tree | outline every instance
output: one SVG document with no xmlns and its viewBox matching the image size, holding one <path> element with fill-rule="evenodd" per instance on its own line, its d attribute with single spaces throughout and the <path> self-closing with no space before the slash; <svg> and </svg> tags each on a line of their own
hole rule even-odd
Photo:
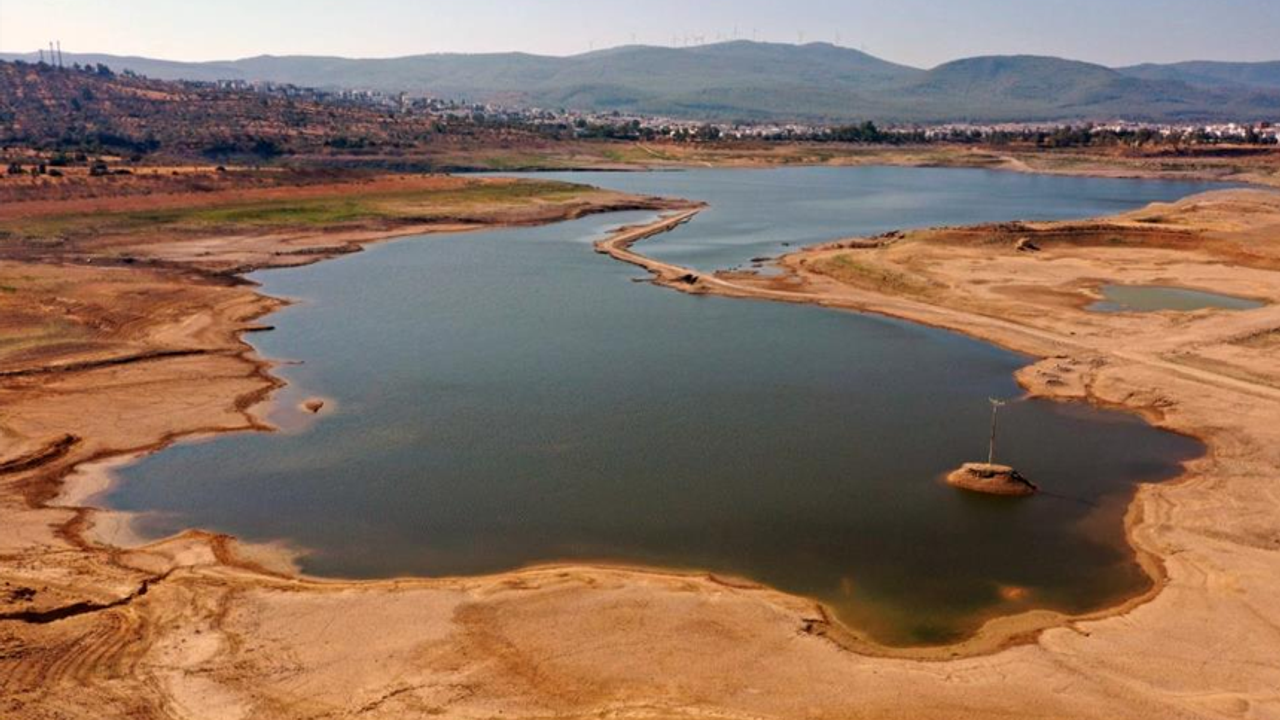
<svg viewBox="0 0 1280 720">
<path fill-rule="evenodd" d="M 284 153 L 278 143 L 270 139 L 264 138 L 259 138 L 254 143 L 251 149 L 252 153 L 263 159 L 271 159 Z"/>
<path fill-rule="evenodd" d="M 715 141 L 721 139 L 721 130 L 717 127 L 709 124 L 705 124 L 698 127 L 695 134 L 695 140 L 703 142 Z"/>
</svg>

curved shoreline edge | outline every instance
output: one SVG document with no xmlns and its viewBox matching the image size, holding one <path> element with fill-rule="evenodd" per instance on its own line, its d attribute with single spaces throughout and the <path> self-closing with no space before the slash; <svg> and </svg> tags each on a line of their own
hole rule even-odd
<svg viewBox="0 0 1280 720">
<path fill-rule="evenodd" d="M 812 617 L 804 624 L 805 633 L 825 638 L 845 650 L 871 657 L 936 661 L 988 655 L 1018 644 L 1033 642 L 1041 631 L 1076 621 L 1105 618 L 1131 609 L 1155 596 L 1157 585 L 1134 597 L 1092 613 L 1072 615 L 1045 609 L 1034 609 L 1010 615 L 997 614 L 982 623 L 973 634 L 954 642 L 935 645 L 887 645 L 839 621 L 820 600 L 780 590 L 749 578 L 731 578 L 717 571 L 610 562 L 547 561 L 493 574 L 432 577 L 407 576 L 390 580 L 365 580 L 309 575 L 300 571 L 295 560 L 300 551 L 281 544 L 243 541 L 233 536 L 192 528 L 166 538 L 143 538 L 130 528 L 133 514 L 89 504 L 113 485 L 112 470 L 182 442 L 202 441 L 225 433 L 279 431 L 267 418 L 275 410 L 278 400 L 272 396 L 289 384 L 273 372 L 279 361 L 261 357 L 242 335 L 258 331 L 261 319 L 293 303 L 287 299 L 255 293 L 265 308 L 242 320 L 243 326 L 235 330 L 236 339 L 245 346 L 234 356 L 253 367 L 253 374 L 266 384 L 260 391 L 236 399 L 235 408 L 246 420 L 241 428 L 197 428 L 164 437 L 151 444 L 95 456 L 69 466 L 52 482 L 58 485 L 46 504 L 75 512 L 74 517 L 57 530 L 65 540 L 86 550 L 98 546 L 143 550 L 185 538 L 211 543 L 216 549 L 218 562 L 250 573 L 319 587 L 370 586 L 420 581 L 429 583 L 499 578 L 565 570 L 594 570 L 674 578 L 704 578 L 711 583 L 742 589 L 765 589 L 813 606 Z M 707 207 L 706 203 L 683 203 L 689 208 L 663 215 L 649 223 L 619 227 L 592 244 L 597 252 L 653 272 L 655 284 L 688 293 L 813 304 L 808 300 L 754 290 L 675 264 L 662 262 L 632 250 L 633 244 L 673 231 L 691 221 Z M 1156 556 L 1146 560 L 1139 549 L 1137 561 L 1152 580 L 1162 578 L 1163 567 Z M 416 228 L 366 242 L 372 244 L 425 233 Z M 106 365 L 163 359 L 171 354 L 105 361 Z M 330 258 L 317 255 L 315 263 Z M 910 317 L 887 315 L 913 322 Z M 951 331 L 946 325 L 930 325 Z M 68 444 L 64 438 L 56 446 Z"/>
<path fill-rule="evenodd" d="M 701 208 L 692 208 L 643 226 L 623 228 L 596 243 L 596 250 L 654 273 L 655 282 L 684 292 L 802 303 L 887 315 L 966 334 L 1016 351 L 1054 360 L 1054 346 L 1067 341 L 996 318 L 942 312 L 925 304 L 871 294 L 837 302 L 805 293 L 761 287 L 735 278 L 699 274 L 682 267 L 654 260 L 631 249 L 637 242 L 672 229 L 692 219 Z M 991 620 L 971 639 L 955 645 L 920 648 L 882 647 L 835 622 L 822 611 L 804 622 L 802 633 L 822 637 L 861 655 L 908 660 L 953 660 L 986 656 L 1011 647 L 1037 644 L 1048 629 L 1064 628 L 1086 639 L 1091 633 L 1085 624 L 1125 615 L 1157 598 L 1170 578 L 1165 553 L 1161 553 L 1149 535 L 1169 508 L 1145 486 L 1135 496 L 1126 513 L 1126 533 L 1140 563 L 1154 582 L 1149 591 L 1101 612 L 1077 616 L 1041 611 Z M 195 530 L 141 548 L 143 554 L 173 556 L 192 552 L 193 544 L 209 548 L 214 568 L 199 570 L 219 575 L 218 565 L 243 579 L 245 573 L 266 585 L 295 591 L 309 589 L 326 593 L 355 588 L 371 591 L 385 588 L 426 587 L 470 587 L 493 581 L 516 582 L 565 573 L 579 573 L 679 579 L 705 577 L 701 574 L 675 573 L 658 569 L 552 564 L 487 577 L 358 581 L 335 581 L 297 576 L 279 571 L 254 548 L 225 537 Z M 1198 437 L 1210 450 L 1205 458 L 1192 462 L 1182 476 L 1160 486 L 1208 482 L 1221 436 L 1216 429 L 1171 422 L 1165 407 L 1123 382 L 1060 391 L 1046 383 L 1041 360 L 1018 372 L 1018 382 L 1030 393 L 1050 399 L 1087 401 L 1140 414 L 1157 426 Z M 270 373 L 271 364 L 243 342 L 237 359 L 253 366 L 259 380 L 269 384 L 248 396 L 239 396 L 234 406 L 245 422 L 237 427 L 212 425 L 194 434 L 269 429 L 253 411 L 282 383 Z M 147 593 L 147 589 L 183 571 L 168 570 L 138 584 L 120 598 L 84 602 L 84 607 L 53 609 L 24 620 L 42 623 L 73 617 L 74 613 L 121 607 Z M 103 551 L 84 536 L 96 513 L 92 508 L 77 508 L 74 518 L 60 528 L 65 540 L 86 550 Z M 705 575 L 706 582 L 762 593 L 763 602 L 790 605 L 814 602 L 750 584 Z M 1154 377 L 1194 381 L 1206 379 L 1174 363 L 1144 363 Z M 253 328 L 246 326 L 281 306 L 282 302 L 259 295 L 255 312 L 237 319 L 236 338 Z M 1262 385 L 1219 377 L 1239 391 L 1261 392 L 1270 398 L 1280 398 L 1280 392 Z M 150 452 L 190 433 L 185 432 L 132 452 Z M 45 504 L 48 485 L 27 496 Z M 44 480 L 55 485 L 62 483 L 66 473 Z"/>
<path fill-rule="evenodd" d="M 997 614 L 982 623 L 972 634 L 954 642 L 935 645 L 887 645 L 838 620 L 821 601 L 770 587 L 753 579 L 726 580 L 724 575 L 711 570 L 677 569 L 641 564 L 558 561 L 552 560 L 486 576 L 431 577 L 436 580 L 502 576 L 566 569 L 594 569 L 676 577 L 700 577 L 737 587 L 767 588 L 814 604 L 818 615 L 805 631 L 828 639 L 846 650 L 874 657 L 935 661 L 991 654 L 1018 644 L 1033 642 L 1045 629 L 1122 614 L 1156 597 L 1165 578 L 1164 566 L 1159 557 L 1136 544 L 1133 537 L 1134 507 L 1126 509 L 1126 538 L 1137 562 L 1152 583 L 1146 590 L 1090 613 L 1070 614 L 1044 609 L 1033 609 L 1013 614 Z M 687 293 L 821 305 L 865 313 L 869 312 L 964 334 L 963 330 L 945 324 L 921 322 L 906 314 L 879 313 L 861 308 L 847 308 L 789 294 L 759 290 L 672 263 L 657 260 L 632 249 L 635 244 L 678 229 L 706 209 L 706 204 L 694 203 L 692 208 L 668 214 L 646 224 L 619 227 L 593 244 L 596 251 L 653 273 L 655 284 Z M 252 572 L 325 584 L 363 584 L 381 581 L 307 575 L 297 570 L 293 550 L 271 543 L 249 543 L 201 530 L 185 531 L 220 538 L 224 561 Z M 250 423 L 246 430 L 261 432 L 277 431 L 265 418 L 274 410 L 275 401 L 269 397 L 288 384 L 271 371 L 277 363 L 258 356 L 251 347 L 241 357 L 255 365 L 272 385 L 260 398 L 242 404 Z M 239 430 L 197 432 L 127 453 L 135 458 L 158 452 L 172 444 Z M 107 508 L 87 507 L 85 517 L 95 523 L 123 513 Z M 115 454 L 74 467 L 74 471 L 96 474 L 95 469 L 85 467 L 107 461 L 128 464 L 131 460 Z M 142 541 L 127 530 L 128 518 L 111 524 L 115 530 L 145 546 L 165 539 Z M 65 529 L 83 543 L 90 530 L 86 523 Z M 292 303 L 286 299 L 262 296 L 278 304 L 254 321 Z M 1145 415 L 1142 409 L 1104 403 L 1089 399 L 1092 403 Z M 57 498 L 66 499 L 80 493 L 65 487 Z M 1037 394 L 1020 379 L 1020 385 L 1033 397 L 1052 397 Z M 112 481 L 100 479 L 97 493 L 107 489 Z M 1016 352 L 1019 348 L 1000 345 Z M 403 234 L 385 238 L 392 241 Z"/>
<path fill-rule="evenodd" d="M 1070 402 L 1083 401 L 1093 405 L 1135 414 L 1160 429 L 1192 437 L 1205 445 L 1205 456 L 1182 463 L 1182 472 L 1159 485 L 1180 485 L 1202 478 L 1205 471 L 1191 469 L 1215 457 L 1215 429 L 1170 423 L 1165 410 L 1140 393 L 1130 393 L 1121 401 L 1095 392 L 1088 384 L 1074 392 L 1065 393 L 1052 387 L 1056 378 L 1043 372 L 1043 365 L 1062 357 L 1064 349 L 1097 353 L 1095 348 L 1083 346 L 1066 336 L 1057 336 L 1001 318 L 973 314 L 873 292 L 856 293 L 846 298 L 835 298 L 818 293 L 776 289 L 777 283 L 745 273 L 720 272 L 707 274 L 651 258 L 634 250 L 634 244 L 687 223 L 700 211 L 695 208 L 641 228 L 624 228 L 595 244 L 598 252 L 651 272 L 655 284 L 686 293 L 815 305 L 854 312 L 876 314 L 962 334 L 1037 359 L 1015 373 L 1017 381 L 1029 397 Z M 1069 614 L 1044 609 L 992 617 L 968 638 L 946 645 L 914 647 L 883 646 L 859 631 L 832 620 L 823 633 L 845 648 L 869 655 L 923 660 L 980 655 L 1031 642 L 1048 629 L 1124 615 L 1155 599 L 1170 580 L 1164 557 L 1144 540 L 1142 522 L 1151 514 L 1149 483 L 1141 483 L 1126 509 L 1124 523 L 1127 543 L 1150 582 L 1148 589 L 1089 613 Z M 1118 360 L 1144 363 L 1159 371 L 1255 394 L 1280 402 L 1280 388 L 1129 352 L 1116 352 Z M 838 243 L 801 248 L 780 258 L 776 264 L 794 276 L 803 272 L 804 253 Z M 1053 352 L 1046 352 L 1046 342 L 1055 347 Z M 1182 202 L 1191 202 L 1202 196 L 1192 196 Z"/>
<path fill-rule="evenodd" d="M 903 659 L 934 661 L 992 654 L 1016 645 L 1034 642 L 1044 630 L 1126 614 L 1157 596 L 1168 577 L 1161 557 L 1144 546 L 1135 535 L 1141 515 L 1142 492 L 1135 492 L 1125 514 L 1125 536 L 1138 564 L 1151 583 L 1146 590 L 1090 613 L 1070 614 L 1044 609 L 1034 609 L 1010 615 L 998 615 L 984 622 L 971 636 L 944 645 L 896 646 L 881 644 L 863 632 L 839 622 L 821 602 L 814 600 L 823 610 L 823 623 L 817 632 L 845 649 L 870 656 Z M 1037 356 L 1015 342 L 1004 342 L 968 332 L 963 326 L 919 316 L 908 311 L 833 303 L 811 295 L 763 289 L 725 279 L 716 273 L 704 274 L 676 264 L 660 261 L 633 250 L 634 244 L 674 230 L 694 219 L 704 208 L 700 207 L 670 215 L 647 225 L 621 228 L 594 244 L 596 251 L 651 272 L 655 284 L 685 293 L 816 305 L 861 313 L 875 314 L 971 336 L 1009 350 Z M 1097 406 L 1138 414 L 1157 428 L 1178 432 L 1162 424 L 1162 416 L 1148 407 L 1117 404 L 1089 396 L 1082 399 Z M 1064 398 L 1035 385 L 1020 371 L 1016 379 L 1029 397 L 1057 400 Z M 1186 480 L 1189 474 L 1184 466 L 1182 474 L 1163 483 L 1175 483 Z M 1203 437 L 1183 432 L 1192 437 L 1207 443 Z"/>
</svg>

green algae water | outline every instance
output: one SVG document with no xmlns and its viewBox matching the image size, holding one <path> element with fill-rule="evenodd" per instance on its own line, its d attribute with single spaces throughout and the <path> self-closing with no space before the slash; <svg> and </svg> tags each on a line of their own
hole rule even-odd
<svg viewBox="0 0 1280 720">
<path fill-rule="evenodd" d="M 1104 299 L 1090 305 L 1088 309 L 1095 312 L 1138 312 L 1173 311 L 1187 312 L 1204 309 L 1245 310 L 1263 307 L 1264 303 L 1246 298 L 1179 287 L 1151 285 L 1118 285 L 1111 284 L 1100 287 Z"/>
<path fill-rule="evenodd" d="M 940 476 L 963 461 L 985 457 L 989 397 L 1019 398 L 1012 373 L 1028 359 L 955 334 L 896 321 L 813 307 L 680 294 L 642 282 L 645 273 L 592 252 L 591 243 L 613 227 L 649 220 L 653 214 L 620 213 L 542 227 L 406 239 L 309 267 L 256 273 L 266 293 L 299 301 L 269 319 L 276 331 L 248 336 L 263 356 L 289 361 L 277 370 L 288 382 L 273 414 L 288 432 L 228 435 L 174 446 L 123 470 L 108 504 L 137 513 L 144 532 L 163 534 L 194 526 L 307 548 L 302 567 L 311 574 L 346 577 L 478 574 L 561 560 L 635 563 L 739 575 L 823 601 L 846 623 L 890 644 L 935 643 L 961 638 L 989 616 L 1034 608 L 1081 612 L 1105 606 L 1148 585 L 1123 537 L 1123 513 L 1137 483 L 1171 478 L 1200 445 L 1152 428 L 1133 417 L 1082 406 L 1021 399 L 1004 408 L 999 460 L 1013 464 L 1048 492 L 1023 501 L 977 496 L 943 486 Z M 1207 189 L 1201 184 L 1047 177 L 962 170 L 803 169 L 615 174 L 572 173 L 553 176 L 625 190 L 708 200 L 711 207 L 684 227 L 636 246 L 645 253 L 705 270 L 739 265 L 803 244 L 903 227 L 1106 214 Z M 336 411 L 303 424 L 295 405 L 312 394 L 331 398 Z"/>
</svg>

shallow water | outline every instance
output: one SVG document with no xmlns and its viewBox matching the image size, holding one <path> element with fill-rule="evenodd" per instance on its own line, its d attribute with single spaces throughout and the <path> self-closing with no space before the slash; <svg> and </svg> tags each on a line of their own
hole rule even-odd
<svg viewBox="0 0 1280 720">
<path fill-rule="evenodd" d="M 1099 289 L 1105 299 L 1090 305 L 1088 309 L 1095 312 L 1150 312 L 1168 310 L 1184 312 L 1205 309 L 1247 310 L 1262 307 L 1265 303 L 1247 298 L 1170 286 L 1146 285 L 1104 285 Z"/>
<path fill-rule="evenodd" d="M 701 170 L 678 172 L 621 173 L 615 172 L 536 173 L 525 176 L 574 181 L 631 192 L 704 200 L 711 205 L 699 215 L 696 228 L 662 237 L 644 248 L 652 257 L 706 271 L 736 267 L 749 268 L 753 257 L 774 257 L 801 246 L 852 236 L 867 236 L 900 229 L 1014 220 L 1062 220 L 1115 214 L 1158 201 L 1167 201 L 1199 192 L 1227 187 L 1223 184 L 1046 176 L 998 171 L 890 167 L 822 168 L 791 167 L 776 169 Z"/>
<path fill-rule="evenodd" d="M 303 567 L 311 573 L 358 577 L 486 573 L 552 560 L 606 560 L 703 569 L 741 575 L 824 600 L 845 620 L 890 643 L 935 642 L 960 637 L 986 616 L 1035 606 L 1085 612 L 1141 589 L 1146 583 L 1123 539 L 1122 515 L 1135 481 L 1168 478 L 1200 445 L 1121 414 L 1041 401 L 1014 402 L 1003 411 L 1000 455 L 1049 492 L 1023 501 L 969 495 L 942 485 L 939 476 L 963 461 L 985 457 L 989 397 L 1018 397 L 1012 374 L 1026 359 L 958 335 L 901 322 L 811 307 L 680 294 L 634 280 L 645 273 L 592 252 L 591 242 L 612 227 L 653 217 L 628 212 L 537 228 L 408 239 L 309 267 L 254 274 L 268 293 L 301 300 L 270 319 L 277 331 L 248 337 L 266 356 L 300 361 L 278 369 L 289 382 L 274 419 L 295 429 L 287 433 L 234 435 L 176 446 L 124 470 L 109 505 L 142 512 L 142 530 L 159 534 L 196 526 L 310 548 Z M 681 229 L 639 245 L 643 251 L 705 269 L 730 266 L 795 245 L 899 227 L 1033 217 L 1087 217 L 1196 192 L 1199 184 L 1056 178 L 972 171 L 852 168 L 567 175 L 568 180 L 711 200 L 713 207 Z M 331 398 L 338 410 L 308 426 L 293 406 L 312 393 Z"/>
</svg>

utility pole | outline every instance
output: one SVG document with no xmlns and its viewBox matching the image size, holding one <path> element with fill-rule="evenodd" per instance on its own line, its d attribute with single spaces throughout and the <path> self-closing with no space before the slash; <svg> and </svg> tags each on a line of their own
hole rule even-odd
<svg viewBox="0 0 1280 720">
<path fill-rule="evenodd" d="M 994 464 L 994 455 L 996 439 L 997 421 L 998 410 L 1006 404 L 1004 401 L 993 398 L 989 398 L 992 408 L 991 424 L 989 446 L 988 465 Z"/>
</svg>

